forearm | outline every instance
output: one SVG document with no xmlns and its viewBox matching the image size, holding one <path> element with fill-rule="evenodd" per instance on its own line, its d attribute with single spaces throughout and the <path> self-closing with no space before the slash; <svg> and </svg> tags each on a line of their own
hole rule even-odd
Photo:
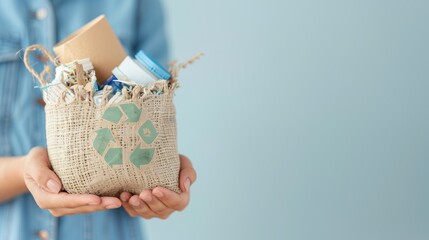
<svg viewBox="0 0 429 240">
<path fill-rule="evenodd" d="M 23 193 L 28 191 L 24 181 L 23 174 L 24 167 L 25 157 L 2 157 L 0 160 L 0 203 L 11 199 Z"/>
</svg>

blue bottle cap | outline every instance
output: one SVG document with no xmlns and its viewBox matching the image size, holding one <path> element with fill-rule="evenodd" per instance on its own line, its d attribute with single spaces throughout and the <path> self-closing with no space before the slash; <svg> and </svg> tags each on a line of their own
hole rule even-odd
<svg viewBox="0 0 429 240">
<path fill-rule="evenodd" d="M 162 79 L 169 80 L 171 77 L 170 73 L 162 67 L 162 65 L 157 62 L 141 50 L 135 55 L 135 58 L 141 63 L 157 77 L 157 78 Z"/>
</svg>

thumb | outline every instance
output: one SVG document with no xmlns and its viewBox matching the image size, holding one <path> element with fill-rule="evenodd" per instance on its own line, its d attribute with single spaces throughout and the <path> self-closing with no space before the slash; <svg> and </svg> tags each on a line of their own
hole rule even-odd
<svg viewBox="0 0 429 240">
<path fill-rule="evenodd" d="M 184 192 L 189 192 L 190 188 L 190 187 L 195 181 L 197 177 L 196 171 L 193 167 L 191 162 L 187 157 L 183 155 L 179 155 L 180 161 L 180 177 L 179 175 L 180 189 Z"/>
<path fill-rule="evenodd" d="M 53 193 L 58 193 L 62 190 L 62 185 L 60 180 L 56 174 L 52 171 L 51 166 L 46 148 L 41 147 L 37 147 L 32 149 L 29 153 L 27 157 L 26 170 L 26 177 L 31 177 L 37 184 L 40 187 L 44 190 Z"/>
</svg>

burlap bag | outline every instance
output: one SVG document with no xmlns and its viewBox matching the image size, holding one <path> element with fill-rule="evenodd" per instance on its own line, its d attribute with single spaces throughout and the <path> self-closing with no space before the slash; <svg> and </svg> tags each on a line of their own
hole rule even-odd
<svg viewBox="0 0 429 240">
<path fill-rule="evenodd" d="M 124 191 L 139 193 L 145 189 L 152 189 L 157 186 L 165 187 L 179 193 L 178 182 L 178 176 L 180 165 L 177 151 L 175 113 L 173 102 L 173 90 L 166 94 L 159 95 L 149 94 L 143 94 L 110 106 L 95 106 L 92 101 L 78 100 L 68 104 L 45 105 L 48 154 L 54 170 L 60 178 L 66 191 L 70 193 L 93 193 L 99 195 L 113 195 Z M 115 112 L 109 121 L 105 116 L 109 112 Z M 128 120 L 138 115 L 138 119 Z"/>
<path fill-rule="evenodd" d="M 77 85 L 67 90 L 73 94 L 73 100 L 68 102 L 65 100 L 67 93 L 62 94 L 57 103 L 49 103 L 45 99 L 49 97 L 50 92 L 48 88 L 43 91 L 45 101 L 47 144 L 50 161 L 54 170 L 61 180 L 65 190 L 70 193 L 90 193 L 105 196 L 114 196 L 121 192 L 126 191 L 137 194 L 146 189 L 152 189 L 157 186 L 165 187 L 176 192 L 180 192 L 178 184 L 180 165 L 177 149 L 175 110 L 172 99 L 177 85 L 164 81 L 159 81 L 153 86 L 164 91 L 159 96 L 149 89 L 137 86 L 130 92 L 123 91 L 125 99 L 110 105 L 107 98 L 110 88 L 105 89 L 101 106 L 96 106 L 93 101 L 93 92 L 86 90 L 83 86 Z M 44 87 L 47 83 L 49 66 L 45 65 L 43 72 L 39 74 L 34 71 L 28 63 L 28 53 L 39 48 L 52 62 L 56 62 L 46 49 L 36 46 L 32 46 L 27 49 L 24 58 L 25 64 L 30 71 L 40 82 Z"/>
</svg>

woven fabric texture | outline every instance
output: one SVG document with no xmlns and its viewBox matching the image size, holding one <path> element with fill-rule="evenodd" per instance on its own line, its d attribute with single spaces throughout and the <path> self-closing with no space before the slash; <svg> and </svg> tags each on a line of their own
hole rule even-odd
<svg viewBox="0 0 429 240">
<path fill-rule="evenodd" d="M 159 95 L 144 89 L 134 89 L 133 96 L 124 96 L 123 100 L 113 104 L 109 104 L 105 100 L 101 106 L 94 106 L 90 92 L 86 98 L 81 94 L 84 89 L 74 89 L 75 99 L 72 103 L 59 102 L 55 104 L 49 104 L 45 105 L 47 140 L 48 150 L 50 161 L 54 170 L 60 178 L 66 191 L 70 193 L 89 193 L 104 196 L 117 196 L 120 192 L 127 191 L 137 195 L 145 189 L 152 189 L 158 186 L 167 188 L 176 192 L 180 192 L 178 184 L 180 165 L 177 148 L 175 109 L 173 102 L 174 89 L 169 89 L 168 83 L 164 81 L 166 91 Z M 49 96 L 49 90 L 44 93 L 45 98 Z"/>
</svg>

